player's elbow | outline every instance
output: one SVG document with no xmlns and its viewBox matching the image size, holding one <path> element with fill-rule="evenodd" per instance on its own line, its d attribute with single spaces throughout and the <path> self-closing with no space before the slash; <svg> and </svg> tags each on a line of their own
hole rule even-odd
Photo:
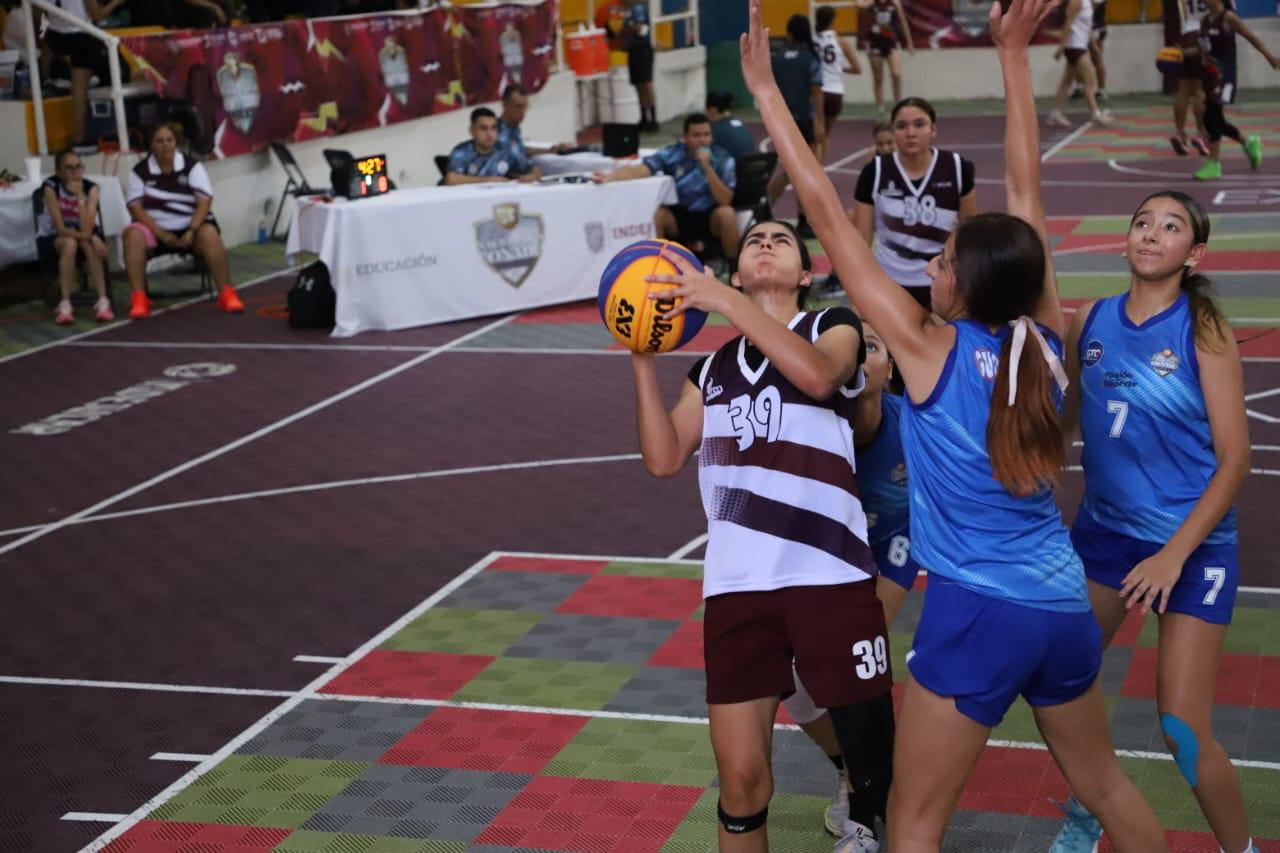
<svg viewBox="0 0 1280 853">
<path fill-rule="evenodd" d="M 649 475 L 658 479 L 664 479 L 674 476 L 679 473 L 683 466 L 677 458 L 661 458 L 645 454 L 643 458 L 644 467 Z"/>
</svg>

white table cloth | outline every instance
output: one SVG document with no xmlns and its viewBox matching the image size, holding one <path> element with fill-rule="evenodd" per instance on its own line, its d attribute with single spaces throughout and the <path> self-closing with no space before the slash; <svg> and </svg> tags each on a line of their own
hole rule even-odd
<svg viewBox="0 0 1280 853">
<path fill-rule="evenodd" d="M 286 250 L 290 257 L 304 251 L 317 254 L 328 267 L 337 298 L 335 336 L 347 336 L 374 329 L 398 329 L 538 307 L 595 297 L 604 266 L 617 251 L 636 240 L 652 237 L 654 212 L 662 204 L 676 203 L 675 185 L 668 176 L 657 177 L 606 184 L 482 184 L 408 189 L 361 201 L 302 199 L 290 230 Z"/>
<path fill-rule="evenodd" d="M 616 158 L 608 157 L 598 152 L 580 152 L 564 155 L 547 153 L 534 155 L 531 158 L 535 165 L 540 167 L 544 175 L 553 175 L 596 172 L 595 171 L 609 172 L 626 166 L 639 164 L 642 157 L 652 153 L 657 149 L 641 149 L 638 156 L 630 158 Z"/>
</svg>

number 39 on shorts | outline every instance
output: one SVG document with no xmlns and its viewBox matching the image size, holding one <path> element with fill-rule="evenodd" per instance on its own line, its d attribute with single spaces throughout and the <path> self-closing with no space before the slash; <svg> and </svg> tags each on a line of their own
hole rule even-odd
<svg viewBox="0 0 1280 853">
<path fill-rule="evenodd" d="M 873 640 L 860 640 L 852 646 L 852 654 L 858 661 L 854 671 L 861 680 L 869 680 L 885 673 L 888 669 L 887 646 L 886 637 L 877 635 Z"/>
</svg>

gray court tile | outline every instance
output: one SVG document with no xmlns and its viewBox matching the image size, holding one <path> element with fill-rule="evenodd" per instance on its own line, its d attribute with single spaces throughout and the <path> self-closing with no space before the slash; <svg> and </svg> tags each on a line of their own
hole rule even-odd
<svg viewBox="0 0 1280 853">
<path fill-rule="evenodd" d="M 1213 728 L 1215 736 L 1232 759 L 1273 762 L 1280 761 L 1280 710 L 1218 704 L 1213 709 Z M 1168 753 L 1169 749 L 1160 730 L 1156 700 L 1125 697 L 1121 697 L 1111 715 L 1112 737 L 1118 749 Z"/>
<path fill-rule="evenodd" d="M 387 703 L 308 700 L 301 703 L 236 751 L 241 754 L 299 758 L 367 762 L 376 761 L 392 746 L 427 717 L 433 709 L 424 706 Z"/>
<path fill-rule="evenodd" d="M 956 811 L 943 841 L 942 853 L 1043 853 L 1048 849 L 1060 828 L 1061 822 L 1053 819 L 983 812 Z"/>
<path fill-rule="evenodd" d="M 507 657 L 528 657 L 591 662 L 644 664 L 662 645 L 679 625 L 679 621 L 604 617 L 604 616 L 553 613 L 544 618 L 505 652 Z"/>
<path fill-rule="evenodd" d="M 301 828 L 310 830 L 451 841 L 470 841 L 485 829 L 530 780 L 532 776 L 449 769 L 377 765 L 369 768 L 307 821 Z"/>
<path fill-rule="evenodd" d="M 689 669 L 670 667 L 646 667 L 626 683 L 606 706 L 604 710 L 704 718 L 707 713 L 705 697 L 706 691 L 705 675 L 701 669 Z"/>
<path fill-rule="evenodd" d="M 441 602 L 442 607 L 470 608 L 495 610 L 552 611 L 581 586 L 590 576 L 569 574 L 528 572 L 485 571 L 470 579 Z"/>
<path fill-rule="evenodd" d="M 592 323 L 513 323 L 502 326 L 468 343 L 468 347 L 479 348 L 554 349 L 571 349 L 604 350 L 613 345 L 614 339 L 599 321 Z"/>
</svg>

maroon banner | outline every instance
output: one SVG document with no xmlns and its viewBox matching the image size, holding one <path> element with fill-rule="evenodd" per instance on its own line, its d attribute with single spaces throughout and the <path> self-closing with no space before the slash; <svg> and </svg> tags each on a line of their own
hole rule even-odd
<svg viewBox="0 0 1280 853">
<path fill-rule="evenodd" d="M 216 159 L 260 150 L 275 141 L 296 141 L 378 127 L 497 99 L 507 84 L 519 82 L 531 93 L 545 86 L 554 57 L 557 14 L 554 0 L 539 4 L 466 7 L 332 19 L 301 20 L 204 31 L 173 31 L 122 39 L 141 71 L 161 96 L 191 103 L 208 137 L 200 146 Z"/>
<path fill-rule="evenodd" d="M 901 0 L 915 48 L 966 47 L 993 46 L 988 29 L 988 15 L 992 4 L 991 0 Z M 1055 10 L 1049 17 L 1034 40 L 1035 44 L 1055 41 L 1062 22 L 1062 11 Z M 866 43 L 873 18 L 871 9 L 862 9 L 859 18 L 859 40 Z"/>
</svg>

